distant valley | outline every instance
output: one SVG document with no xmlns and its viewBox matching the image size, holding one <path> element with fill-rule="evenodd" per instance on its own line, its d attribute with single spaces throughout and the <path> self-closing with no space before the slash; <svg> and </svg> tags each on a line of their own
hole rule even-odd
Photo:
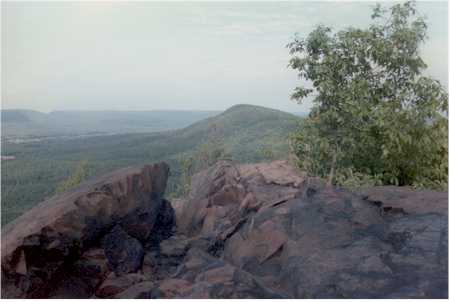
<svg viewBox="0 0 450 302">
<path fill-rule="evenodd" d="M 13 160 L 2 160 L 2 224 L 9 222 L 37 203 L 54 194 L 59 184 L 72 175 L 81 162 L 86 162 L 86 179 L 90 178 L 117 168 L 165 160 L 171 166 L 168 193 L 172 194 L 177 191 L 181 174 L 182 159 L 195 153 L 201 145 L 210 140 L 211 128 L 223 144 L 229 157 L 238 162 L 257 162 L 279 158 L 286 158 L 288 152 L 287 137 L 298 125 L 301 120 L 299 116 L 276 110 L 252 105 L 236 105 L 223 112 L 109 112 L 91 112 L 55 113 L 45 114 L 32 111 L 2 111 L 2 156 L 14 156 Z"/>
</svg>

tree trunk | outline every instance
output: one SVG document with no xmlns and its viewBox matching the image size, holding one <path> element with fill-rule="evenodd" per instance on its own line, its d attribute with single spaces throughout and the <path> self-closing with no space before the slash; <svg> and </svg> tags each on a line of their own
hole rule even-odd
<svg viewBox="0 0 450 302">
<path fill-rule="evenodd" d="M 334 175 L 335 171 L 336 160 L 337 156 L 337 150 L 336 150 L 333 155 L 331 166 L 331 167 L 327 183 L 328 186 L 332 186 L 333 182 Z"/>
</svg>

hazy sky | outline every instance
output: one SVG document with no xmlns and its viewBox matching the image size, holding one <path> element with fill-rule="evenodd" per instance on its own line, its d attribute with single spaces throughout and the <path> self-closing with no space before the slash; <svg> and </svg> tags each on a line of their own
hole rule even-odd
<svg viewBox="0 0 450 302">
<path fill-rule="evenodd" d="M 307 111 L 309 103 L 299 106 L 288 97 L 299 82 L 294 71 L 287 69 L 289 55 L 285 46 L 296 32 L 304 36 L 316 25 L 320 23 L 338 28 L 367 25 L 374 2 L 201 2 L 194 3 L 180 2 L 13 2 L 2 2 L 2 108 L 26 108 L 44 111 L 59 110 L 143 110 L 166 109 L 197 110 L 222 110 L 239 103 L 249 103 L 290 111 Z M 428 16 L 430 38 L 423 49 L 423 55 L 429 66 L 428 73 L 448 85 L 448 11 L 446 2 L 418 2 L 419 10 Z"/>
</svg>

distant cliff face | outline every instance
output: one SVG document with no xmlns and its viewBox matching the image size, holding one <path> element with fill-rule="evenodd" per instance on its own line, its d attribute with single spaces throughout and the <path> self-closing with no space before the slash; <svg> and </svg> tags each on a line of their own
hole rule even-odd
<svg viewBox="0 0 450 302">
<path fill-rule="evenodd" d="M 190 196 L 176 202 L 175 210 L 163 197 L 169 169 L 166 164 L 157 164 L 135 169 L 121 170 L 41 204 L 6 227 L 2 233 L 2 297 L 105 298 L 445 298 L 448 294 L 448 255 L 447 194 L 429 191 L 417 192 L 407 188 L 379 187 L 357 194 L 324 185 L 320 179 L 305 177 L 284 161 L 239 166 L 223 161 L 193 177 Z"/>
</svg>

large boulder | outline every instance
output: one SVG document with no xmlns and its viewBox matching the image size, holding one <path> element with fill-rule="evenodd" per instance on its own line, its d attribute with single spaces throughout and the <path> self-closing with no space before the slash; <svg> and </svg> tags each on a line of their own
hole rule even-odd
<svg viewBox="0 0 450 302">
<path fill-rule="evenodd" d="M 131 221 L 135 223 L 124 228 L 131 236 L 135 236 L 143 241 L 151 235 L 161 207 L 167 212 L 167 202 L 162 202 L 170 167 L 165 162 L 136 168 L 125 168 L 106 175 L 94 181 L 87 182 L 69 191 L 41 203 L 2 229 L 1 263 L 2 269 L 2 298 L 34 298 L 47 297 L 58 279 L 65 274 L 73 262 L 77 261 L 84 251 L 99 244 L 100 239 L 116 225 Z"/>
</svg>

